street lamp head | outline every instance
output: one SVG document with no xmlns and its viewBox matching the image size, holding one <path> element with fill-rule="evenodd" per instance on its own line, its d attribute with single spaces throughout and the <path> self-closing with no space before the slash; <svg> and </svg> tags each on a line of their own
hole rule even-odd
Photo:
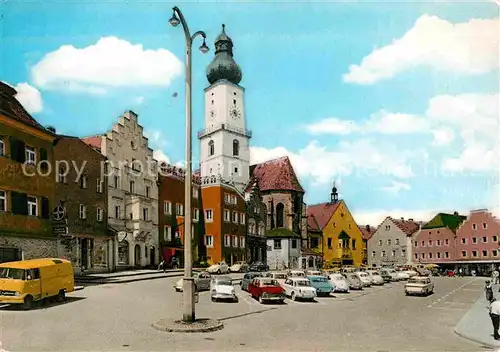
<svg viewBox="0 0 500 352">
<path fill-rule="evenodd" d="M 208 53 L 210 49 L 209 48 L 206 44 L 205 39 L 204 37 L 202 45 L 200 46 L 199 50 L 204 54 Z"/>
<path fill-rule="evenodd" d="M 170 17 L 169 24 L 173 27 L 177 27 L 180 23 L 180 21 L 175 12 L 176 11 L 174 11 L 171 18 Z"/>
</svg>

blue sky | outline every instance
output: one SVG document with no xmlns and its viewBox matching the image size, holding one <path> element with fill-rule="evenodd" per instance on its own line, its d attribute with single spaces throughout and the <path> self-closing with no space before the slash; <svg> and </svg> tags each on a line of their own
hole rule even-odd
<svg viewBox="0 0 500 352">
<path fill-rule="evenodd" d="M 328 201 L 332 181 L 337 180 L 341 194 L 360 223 L 378 221 L 389 215 L 427 219 L 434 212 L 498 207 L 500 203 L 499 182 L 498 61 L 498 6 L 493 3 L 427 2 L 346 2 L 342 3 L 260 2 L 183 3 L 120 1 L 98 3 L 12 2 L 0 2 L 2 12 L 0 78 L 18 88 L 19 98 L 42 124 L 55 126 L 60 133 L 84 136 L 107 131 L 124 110 L 136 110 L 157 155 L 166 155 L 172 163 L 182 161 L 184 140 L 184 40 L 181 28 L 168 27 L 172 6 L 178 5 L 186 16 L 192 32 L 201 29 L 206 31 L 211 49 L 223 22 L 234 43 L 235 60 L 243 70 L 242 86 L 246 88 L 245 104 L 248 128 L 253 131 L 251 155 L 256 162 L 288 154 L 305 189 L 307 203 Z M 206 55 L 196 53 L 193 58 L 194 130 L 203 129 L 203 89 L 208 85 L 204 70 L 213 58 L 213 51 Z"/>
</svg>

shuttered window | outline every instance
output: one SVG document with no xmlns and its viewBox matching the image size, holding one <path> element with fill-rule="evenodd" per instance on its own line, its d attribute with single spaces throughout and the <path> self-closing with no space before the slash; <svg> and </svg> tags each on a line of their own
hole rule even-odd
<svg viewBox="0 0 500 352">
<path fill-rule="evenodd" d="M 13 214 L 24 215 L 28 215 L 28 211 L 27 194 L 15 192 L 16 191 L 12 191 L 11 193 L 10 191 L 11 197 L 11 210 Z"/>
<path fill-rule="evenodd" d="M 9 139 L 10 151 L 11 159 L 19 162 L 24 163 L 26 159 L 25 148 L 25 143 L 22 141 L 13 136 L 10 136 Z"/>
</svg>

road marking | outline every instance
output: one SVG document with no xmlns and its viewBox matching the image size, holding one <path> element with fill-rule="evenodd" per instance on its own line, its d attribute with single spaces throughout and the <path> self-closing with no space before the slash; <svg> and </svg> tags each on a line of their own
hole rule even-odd
<svg viewBox="0 0 500 352">
<path fill-rule="evenodd" d="M 477 278 L 475 278 L 458 287 L 449 292 L 443 296 L 437 299 L 426 307 L 430 308 L 432 307 L 441 301 L 457 291 L 462 289 L 466 286 L 477 280 Z"/>
<path fill-rule="evenodd" d="M 237 295 L 241 298 L 249 305 L 253 306 L 257 304 L 257 302 L 252 298 L 246 295 L 240 294 L 242 295 Z M 245 297 L 246 296 L 248 297 Z"/>
<path fill-rule="evenodd" d="M 464 311 L 464 308 L 454 307 L 444 307 L 436 306 L 432 308 L 435 309 L 446 310 L 457 311 Z"/>
</svg>

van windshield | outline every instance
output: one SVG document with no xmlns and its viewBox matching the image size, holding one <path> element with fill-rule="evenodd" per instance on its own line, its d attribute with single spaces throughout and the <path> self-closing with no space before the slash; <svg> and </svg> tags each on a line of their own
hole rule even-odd
<svg viewBox="0 0 500 352">
<path fill-rule="evenodd" d="M 23 269 L 9 268 L 0 268 L 0 278 L 6 279 L 25 280 L 25 272 Z"/>
</svg>

